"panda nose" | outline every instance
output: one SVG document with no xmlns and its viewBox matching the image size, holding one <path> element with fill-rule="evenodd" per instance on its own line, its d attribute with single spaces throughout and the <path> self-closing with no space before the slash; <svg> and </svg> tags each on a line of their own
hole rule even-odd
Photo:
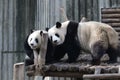
<svg viewBox="0 0 120 80">
<path fill-rule="evenodd" d="M 32 46 L 35 44 L 30 44 Z"/>
<path fill-rule="evenodd" d="M 58 41 L 56 40 L 53 42 L 56 43 Z"/>
</svg>

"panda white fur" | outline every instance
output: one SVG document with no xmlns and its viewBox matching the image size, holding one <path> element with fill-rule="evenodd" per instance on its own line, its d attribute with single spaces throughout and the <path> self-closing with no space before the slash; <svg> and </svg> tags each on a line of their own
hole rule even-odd
<svg viewBox="0 0 120 80">
<path fill-rule="evenodd" d="M 34 61 L 35 57 L 37 57 L 37 54 L 39 54 L 41 43 L 42 34 L 47 31 L 41 30 L 35 30 L 37 31 L 32 31 L 31 34 L 29 34 L 25 40 L 24 44 L 24 48 L 27 55 L 27 57 L 25 59 L 25 64 L 26 66 L 34 64 Z M 46 62 L 45 63 L 47 64 L 55 62 L 57 62 L 63 57 L 65 53 L 63 49 L 62 50 L 62 46 L 60 46 L 54 47 L 48 38 L 47 50 L 46 55 Z M 35 53 L 36 56 L 33 56 L 35 55 L 32 53 Z"/>
<path fill-rule="evenodd" d="M 34 58 L 35 60 L 37 58 L 40 51 L 41 42 L 42 36 L 42 34 L 46 31 L 41 30 L 37 30 L 35 31 L 31 31 L 31 34 L 28 35 L 24 43 L 24 48 L 27 55 L 26 59 L 25 57 L 25 62 L 26 66 L 29 65 L 34 64 Z M 52 48 L 52 45 L 47 44 L 49 45 L 49 46 L 48 50 L 50 55 L 52 54 L 51 52 Z M 48 62 L 48 61 L 49 60 L 45 61 Z M 36 65 L 37 63 L 38 62 L 35 63 Z M 49 59 L 50 61 L 50 58 Z"/>
<path fill-rule="evenodd" d="M 99 64 L 100 62 L 100 58 L 104 55 L 102 54 L 108 53 L 108 54 L 110 58 L 109 62 L 116 62 L 117 58 L 117 57 L 119 54 L 118 46 L 119 48 L 118 39 L 118 35 L 116 31 L 110 26 L 104 23 L 92 21 L 86 22 L 82 22 L 78 23 L 71 21 L 67 21 L 62 23 L 58 22 L 57 21 L 56 25 L 49 29 L 48 33 L 49 35 L 49 37 L 54 45 L 65 45 L 66 49 L 68 54 L 69 60 L 74 59 L 71 61 L 75 61 L 75 58 L 72 57 L 78 57 L 79 54 L 77 53 L 81 50 L 84 50 L 91 53 L 93 58 L 92 64 Z M 77 48 L 77 52 L 76 50 L 73 50 Z"/>
</svg>

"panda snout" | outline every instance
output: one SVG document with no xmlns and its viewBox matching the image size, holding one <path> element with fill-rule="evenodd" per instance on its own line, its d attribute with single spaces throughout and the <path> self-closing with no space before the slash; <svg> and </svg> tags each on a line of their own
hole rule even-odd
<svg viewBox="0 0 120 80">
<path fill-rule="evenodd" d="M 34 44 L 32 43 L 29 45 L 34 46 Z"/>
<path fill-rule="evenodd" d="M 57 43 L 57 40 L 54 40 L 54 43 Z"/>
<path fill-rule="evenodd" d="M 54 37 L 51 37 L 51 39 L 54 44 L 58 44 L 58 43 L 60 40 L 60 38 L 56 36 L 52 36 Z"/>
</svg>

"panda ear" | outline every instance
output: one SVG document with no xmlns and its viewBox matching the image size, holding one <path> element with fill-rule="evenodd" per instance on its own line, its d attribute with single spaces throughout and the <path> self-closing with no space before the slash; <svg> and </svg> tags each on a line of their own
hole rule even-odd
<svg viewBox="0 0 120 80">
<path fill-rule="evenodd" d="M 31 29 L 30 32 L 32 33 L 36 30 Z"/>
<path fill-rule="evenodd" d="M 40 31 L 40 35 L 42 36 L 43 32 L 44 31 Z"/>
<path fill-rule="evenodd" d="M 45 30 L 47 31 L 51 28 L 46 27 Z"/>
<path fill-rule="evenodd" d="M 60 28 L 62 24 L 60 22 L 56 22 L 56 28 Z"/>
</svg>

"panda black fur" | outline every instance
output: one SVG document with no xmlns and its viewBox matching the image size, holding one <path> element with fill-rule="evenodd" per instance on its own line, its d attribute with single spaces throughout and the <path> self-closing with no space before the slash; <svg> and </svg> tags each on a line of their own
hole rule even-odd
<svg viewBox="0 0 120 80">
<path fill-rule="evenodd" d="M 68 54 L 68 58 L 67 62 L 71 62 L 69 63 L 76 61 L 77 58 L 80 53 L 80 45 L 78 43 L 77 37 L 77 33 L 78 23 L 74 22 L 70 22 L 67 27 L 67 29 L 66 33 L 67 31 L 64 42 L 61 44 L 56 46 L 61 46 L 62 46 L 62 50 L 66 51 L 64 52 Z M 52 42 L 52 38 L 50 30 L 51 31 L 52 30 L 53 32 L 52 28 L 48 30 L 48 33 L 49 37 L 51 40 Z M 57 22 L 56 25 L 56 26 L 59 30 L 59 27 L 61 27 L 61 23 Z M 54 42 L 56 43 L 55 44 L 55 46 L 57 42 L 56 42 L 55 41 L 57 40 L 54 41 L 53 43 L 54 44 Z M 61 33 L 62 35 L 63 30 Z M 57 35 L 56 33 L 55 35 Z M 58 35 L 60 35 L 59 33 Z M 50 33 L 50 36 L 49 34 Z"/>
<path fill-rule="evenodd" d="M 80 49 L 81 50 L 85 50 L 86 52 L 90 52 L 92 55 L 93 59 L 92 63 L 95 64 L 99 64 L 100 62 L 100 58 L 101 58 L 103 54 L 108 53 L 108 54 L 110 58 L 109 62 L 116 62 L 117 58 L 117 57 L 120 54 L 118 48 L 119 47 L 118 40 L 118 35 L 116 31 L 110 26 L 106 24 L 98 22 L 93 21 L 78 23 L 70 21 L 67 21 L 62 23 L 58 22 L 57 22 L 55 26 L 54 26 L 48 30 L 49 37 L 54 45 L 64 45 L 69 58 L 69 61 L 75 61 L 76 57 L 78 57 Z M 74 50 L 75 49 L 77 50 Z"/>
<path fill-rule="evenodd" d="M 65 54 L 64 49 L 63 51 L 62 46 L 60 46 L 54 47 L 49 39 L 48 40 L 47 48 L 46 57 L 46 62 L 45 63 L 47 64 L 60 61 L 60 60 Z M 25 64 L 26 66 L 34 64 L 34 57 L 33 50 L 28 43 L 28 39 L 31 34 L 33 34 L 33 32 L 27 36 L 24 43 L 24 47 L 27 57 L 25 59 Z M 37 38 L 39 37 L 36 38 L 41 39 L 41 37 Z M 31 38 L 35 38 L 37 37 L 33 37 Z M 39 31 L 41 31 L 40 29 Z M 35 31 L 34 30 L 34 32 L 35 32 Z M 38 33 L 37 32 L 37 34 L 38 34 Z M 39 35 L 40 35 L 40 34 L 39 33 Z"/>
<path fill-rule="evenodd" d="M 31 65 L 34 64 L 34 56 L 33 51 L 28 44 L 27 40 L 28 40 L 29 35 L 28 35 L 25 40 L 24 43 L 24 47 L 26 55 L 25 58 L 25 66 Z"/>
</svg>

